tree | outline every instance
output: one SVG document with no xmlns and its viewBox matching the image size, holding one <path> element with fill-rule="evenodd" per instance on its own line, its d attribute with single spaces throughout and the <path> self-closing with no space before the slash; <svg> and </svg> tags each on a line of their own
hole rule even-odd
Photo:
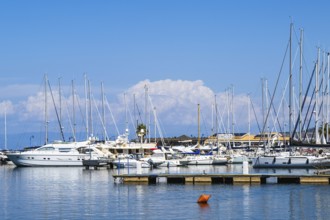
<svg viewBox="0 0 330 220">
<path fill-rule="evenodd" d="M 145 125 L 141 123 L 142 124 L 138 124 L 136 131 L 137 136 L 141 138 L 140 139 L 141 143 L 143 143 L 144 137 L 147 135 L 148 131 L 146 128 L 146 125 Z"/>
</svg>

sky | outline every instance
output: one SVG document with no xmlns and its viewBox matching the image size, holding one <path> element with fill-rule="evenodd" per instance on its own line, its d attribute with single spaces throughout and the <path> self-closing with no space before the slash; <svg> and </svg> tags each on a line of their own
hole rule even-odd
<svg viewBox="0 0 330 220">
<path fill-rule="evenodd" d="M 283 71 L 279 91 L 285 90 L 289 70 L 287 48 L 290 35 L 290 23 L 293 23 L 292 50 L 294 77 L 294 86 L 298 89 L 297 70 L 299 66 L 299 45 L 300 30 L 303 29 L 304 65 L 304 80 L 307 80 L 317 57 L 317 47 L 322 51 L 329 51 L 330 40 L 329 15 L 330 2 L 324 0 L 311 2 L 294 0 L 286 1 L 271 0 L 267 1 L 165 0 L 130 0 L 92 1 L 76 0 L 40 1 L 36 0 L 26 1 L 0 1 L 0 124 L 0 147 L 16 148 L 33 144 L 41 144 L 44 140 L 44 77 L 47 76 L 55 102 L 48 94 L 49 130 L 54 133 L 53 139 L 58 139 L 59 129 L 54 104 L 59 112 L 59 94 L 63 95 L 61 109 L 63 127 L 68 138 L 72 132 L 73 122 L 72 83 L 75 89 L 77 130 L 83 132 L 86 128 L 85 103 L 85 82 L 90 82 L 93 124 L 89 129 L 96 135 L 102 135 L 105 127 L 109 138 L 114 138 L 129 126 L 131 139 L 135 133 L 133 125 L 138 121 L 149 124 L 150 136 L 179 136 L 184 134 L 190 136 L 198 136 L 198 104 L 200 104 L 200 118 L 201 136 L 207 136 L 217 131 L 247 132 L 250 126 L 251 132 L 258 133 L 262 116 L 261 100 L 262 94 L 261 79 L 265 79 L 270 92 L 274 91 L 277 77 Z M 106 98 L 106 122 L 102 127 L 101 84 L 103 84 Z"/>
</svg>

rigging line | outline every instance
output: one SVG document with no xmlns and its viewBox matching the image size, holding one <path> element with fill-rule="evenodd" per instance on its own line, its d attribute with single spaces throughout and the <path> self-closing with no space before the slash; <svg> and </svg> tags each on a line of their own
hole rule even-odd
<svg viewBox="0 0 330 220">
<path fill-rule="evenodd" d="M 280 103 L 278 110 L 278 112 L 277 117 L 278 117 L 280 110 L 283 106 L 283 108 L 285 107 L 285 96 L 287 88 L 289 83 L 289 79 L 287 79 L 287 81 L 283 91 Z M 285 128 L 281 128 L 281 125 L 280 127 L 280 131 L 284 133 L 285 132 Z M 284 113 L 284 111 L 283 109 L 283 113 Z M 284 121 L 284 118 L 283 119 Z M 280 123 L 279 124 L 280 126 Z"/>
<path fill-rule="evenodd" d="M 65 107 L 68 117 L 69 123 L 71 130 L 72 134 L 74 134 L 74 127 L 70 117 L 70 114 L 68 106 L 68 101 L 65 102 L 66 106 L 65 104 L 66 109 Z"/>
<path fill-rule="evenodd" d="M 259 124 L 255 109 L 253 103 L 251 99 L 251 96 L 250 99 L 251 106 L 253 110 L 254 114 L 257 124 L 259 133 L 261 133 L 260 125 Z"/>
<path fill-rule="evenodd" d="M 301 110 L 301 112 L 304 108 L 304 106 L 306 102 L 308 94 L 312 81 L 313 80 L 316 68 L 316 65 L 315 65 L 311 76 L 309 82 L 309 83 L 306 90 L 303 102 L 302 101 L 302 106 L 300 106 Z M 300 120 L 301 115 L 299 114 L 297 119 L 296 122 L 292 135 L 292 137 L 294 136 Z M 314 95 L 315 89 L 312 94 L 312 99 L 310 100 L 312 100 Z M 305 123 L 303 123 L 302 128 L 303 128 Z M 307 117 L 307 114 L 306 117 L 305 115 L 305 121 Z M 306 114 L 308 113 L 308 110 L 307 112 Z M 309 111 L 309 108 L 308 109 Z"/>
<path fill-rule="evenodd" d="M 129 108 L 128 110 L 128 113 L 130 117 L 131 121 L 132 124 L 135 132 L 134 132 L 136 140 L 137 138 L 138 140 L 138 136 L 136 130 L 137 132 L 137 126 L 136 128 L 135 123 L 131 112 Z"/>
<path fill-rule="evenodd" d="M 93 94 L 91 94 L 91 97 L 95 107 L 98 115 L 101 122 L 102 128 L 103 126 L 103 131 L 106 136 L 105 138 L 104 136 L 104 140 L 110 139 L 109 138 L 106 128 L 102 119 L 102 116 L 99 110 Z"/>
<path fill-rule="evenodd" d="M 84 115 L 83 110 L 82 111 L 81 105 L 79 100 L 80 100 L 78 95 L 77 94 L 75 90 L 75 97 L 78 104 L 78 108 L 80 113 L 80 115 L 82 119 L 82 121 L 84 125 L 84 129 L 86 132 L 87 126 Z"/>
<path fill-rule="evenodd" d="M 120 135 L 116 122 L 114 119 L 114 117 L 111 109 L 107 98 L 105 94 L 105 98 L 106 104 L 107 105 L 109 112 L 110 110 L 110 114 L 115 126 L 116 132 L 117 130 L 117 135 Z"/>
<path fill-rule="evenodd" d="M 203 113 L 201 114 L 202 122 L 203 126 L 206 132 L 207 137 L 208 135 L 207 126 L 206 125 L 206 121 L 204 116 Z"/>
<path fill-rule="evenodd" d="M 223 107 L 223 111 L 222 111 L 217 107 L 220 105 L 216 105 L 215 110 L 216 108 L 216 112 L 218 112 L 218 115 L 215 117 L 219 116 L 220 117 L 220 121 L 219 121 L 217 126 L 221 128 L 222 128 L 224 133 L 228 133 L 226 131 L 226 127 L 224 122 L 223 120 L 223 116 L 225 113 L 225 109 L 226 111 L 227 103 L 224 109 Z M 219 131 L 214 132 L 216 133 Z"/>
<path fill-rule="evenodd" d="M 273 103 L 277 88 L 282 71 L 284 64 L 284 63 L 287 53 L 288 50 L 290 45 L 288 41 L 288 43 L 286 49 L 285 54 L 283 58 L 282 63 L 278 76 L 275 86 L 275 88 L 273 94 L 271 98 L 271 102 L 269 103 Z M 268 108 L 266 117 L 265 121 L 263 125 L 262 131 L 261 133 L 263 134 L 265 129 L 265 125 L 267 124 L 268 117 L 270 112 L 270 108 Z M 260 138 L 259 143 L 261 142 L 262 136 L 261 134 Z"/>
<path fill-rule="evenodd" d="M 51 87 L 49 80 L 47 80 L 48 85 L 50 90 L 51 95 L 54 107 L 58 122 L 60 129 L 61 136 L 63 141 L 65 141 L 63 130 L 63 129 L 59 116 L 56 106 L 54 98 Z"/>
<path fill-rule="evenodd" d="M 278 118 L 278 113 L 275 108 L 274 104 L 271 104 L 271 106 L 274 112 L 275 117 L 276 115 L 275 120 L 273 116 L 272 119 L 273 117 L 273 128 L 277 127 L 276 126 L 276 123 L 277 121 L 280 131 L 281 132 L 282 132 L 282 128 Z M 268 93 L 269 97 L 271 95 L 269 90 L 268 89 Z M 274 121 L 276 120 L 276 122 Z"/>
<path fill-rule="evenodd" d="M 150 95 L 148 93 L 149 104 L 150 102 L 151 108 L 152 110 L 155 118 L 156 126 L 158 130 L 161 140 L 162 144 L 162 146 L 165 146 L 165 143 L 161 129 L 159 125 L 158 118 L 156 116 L 155 109 L 152 102 Z"/>
<path fill-rule="evenodd" d="M 137 109 L 139 118 L 141 122 L 142 123 L 143 123 L 141 113 L 137 103 L 135 105 Z"/>
<path fill-rule="evenodd" d="M 311 114 L 308 125 L 308 127 L 307 127 L 308 129 L 313 115 L 312 113 L 314 113 L 314 111 L 316 115 L 317 114 L 319 116 L 321 111 L 321 107 L 318 112 L 316 112 L 315 112 L 316 105 L 316 101 L 315 101 L 313 106 L 313 110 Z M 320 83 L 320 87 L 321 87 L 323 83 L 323 78 Z M 315 134 L 315 130 L 314 128 L 312 135 L 313 137 Z M 316 91 L 316 87 L 315 90 L 313 91 Z"/>
<path fill-rule="evenodd" d="M 305 119 L 303 123 L 303 127 L 305 127 L 306 122 L 307 123 L 306 130 L 307 132 L 309 128 L 308 118 L 309 120 L 313 117 L 313 111 L 314 111 L 313 109 L 315 109 L 315 106 L 312 109 L 312 111 L 310 112 L 312 104 L 312 101 L 310 101 L 308 107 L 306 114 L 306 115 Z M 315 91 L 314 89 L 312 93 L 311 100 L 313 100 L 314 99 Z M 306 138 L 307 133 L 306 131 L 303 139 L 304 141 Z M 314 104 L 315 105 L 315 102 Z M 308 117 L 309 115 L 309 118 Z"/>
</svg>

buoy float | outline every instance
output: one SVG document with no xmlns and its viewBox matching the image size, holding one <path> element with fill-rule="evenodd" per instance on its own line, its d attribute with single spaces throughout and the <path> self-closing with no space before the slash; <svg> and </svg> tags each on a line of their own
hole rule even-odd
<svg viewBox="0 0 330 220">
<path fill-rule="evenodd" d="M 200 196 L 197 201 L 197 203 L 207 203 L 209 199 L 211 196 L 212 195 L 207 194 L 204 194 L 200 195 Z"/>
</svg>

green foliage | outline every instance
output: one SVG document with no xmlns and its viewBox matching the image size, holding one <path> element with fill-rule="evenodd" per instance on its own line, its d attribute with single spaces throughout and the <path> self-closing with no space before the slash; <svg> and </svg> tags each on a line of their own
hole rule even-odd
<svg viewBox="0 0 330 220">
<path fill-rule="evenodd" d="M 147 135 L 148 131 L 146 128 L 146 125 L 141 123 L 142 124 L 138 124 L 136 131 L 136 134 L 139 136 L 143 137 Z"/>
</svg>

